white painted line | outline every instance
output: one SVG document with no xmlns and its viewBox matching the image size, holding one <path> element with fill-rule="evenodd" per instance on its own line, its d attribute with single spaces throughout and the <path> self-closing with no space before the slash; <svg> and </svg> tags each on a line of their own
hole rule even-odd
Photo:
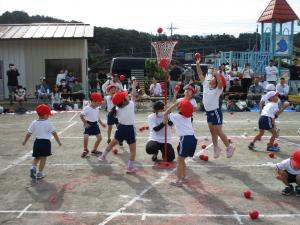
<svg viewBox="0 0 300 225">
<path fill-rule="evenodd" d="M 18 218 L 22 217 L 23 214 L 27 212 L 26 211 L 32 206 L 32 204 L 28 204 L 19 214 L 17 217 Z"/>
<path fill-rule="evenodd" d="M 31 150 L 24 155 L 18 158 L 9 165 L 3 169 L 1 169 L 0 175 L 1 175 L 7 171 L 8 170 L 16 166 L 22 162 L 24 161 L 31 156 L 32 152 L 32 150 Z M 66 127 L 62 130 L 59 133 L 58 131 L 59 136 L 61 134 L 71 127 L 77 123 L 77 121 L 74 122 L 70 125 Z M 53 137 L 52 138 L 53 140 Z"/>
<path fill-rule="evenodd" d="M 243 224 L 240 217 L 236 211 L 233 211 L 234 215 L 234 217 L 238 222 L 240 225 L 242 225 Z"/>
<path fill-rule="evenodd" d="M 68 121 L 68 122 L 72 122 L 73 119 L 77 116 L 79 112 L 76 112 Z"/>
</svg>

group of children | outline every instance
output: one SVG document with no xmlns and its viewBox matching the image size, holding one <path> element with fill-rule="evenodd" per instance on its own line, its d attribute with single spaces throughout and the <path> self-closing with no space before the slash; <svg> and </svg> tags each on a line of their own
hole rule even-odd
<svg viewBox="0 0 300 225">
<path fill-rule="evenodd" d="M 84 136 L 82 157 L 86 157 L 89 154 L 88 145 L 89 136 L 96 135 L 96 140 L 91 153 L 97 156 L 100 161 L 106 161 L 108 155 L 115 145 L 122 143 L 125 139 L 129 147 L 130 153 L 128 162 L 126 168 L 126 173 L 134 173 L 138 170 L 135 164 L 136 153 L 135 114 L 136 81 L 133 81 L 131 99 L 126 91 L 118 91 L 117 87 L 113 85 L 109 85 L 106 90 L 108 95 L 105 98 L 107 108 L 108 144 L 103 152 L 97 150 L 102 139 L 101 132 L 98 123 L 103 127 L 107 125 L 100 119 L 99 112 L 99 107 L 103 100 L 101 94 L 96 92 L 90 95 L 90 104 L 83 109 L 80 116 L 84 126 Z M 166 109 L 164 104 L 160 104 L 157 108 L 155 115 L 160 114 L 160 119 L 157 124 L 153 123 L 150 127 L 150 133 L 158 131 L 168 124 L 169 126 L 175 125 L 176 131 L 179 138 L 179 143 L 177 149 L 177 179 L 169 184 L 180 187 L 186 182 L 186 166 L 185 159 L 194 155 L 197 144 L 197 139 L 195 136 L 193 126 L 193 113 L 196 109 L 193 97 L 195 93 L 195 89 L 191 84 L 185 87 L 184 97 L 177 101 L 175 96 L 173 104 Z M 205 77 L 200 67 L 200 59 L 196 63 L 196 67 L 199 78 L 203 83 L 203 102 L 206 112 L 208 125 L 211 135 L 213 144 L 214 158 L 218 158 L 223 150 L 218 143 L 220 137 L 226 148 L 226 154 L 227 158 L 231 158 L 234 154 L 235 148 L 229 141 L 222 129 L 223 115 L 219 107 L 219 98 L 222 93 L 226 83 L 223 77 L 214 69 L 211 75 Z M 46 157 L 51 155 L 51 144 L 50 139 L 52 134 L 60 146 L 60 141 L 51 122 L 48 119 L 51 114 L 50 108 L 46 105 L 39 105 L 36 110 L 39 117 L 38 120 L 33 121 L 28 130 L 23 144 L 24 146 L 33 132 L 36 137 L 33 149 L 33 156 L 34 158 L 30 172 L 31 177 L 39 179 L 44 177 L 43 171 L 46 161 Z M 276 105 L 276 99 L 278 99 L 276 92 L 269 92 L 267 100 L 269 101 L 263 109 L 261 116 L 259 120 L 260 131 L 248 147 L 253 149 L 255 141 L 259 140 L 264 133 L 264 130 L 270 130 L 272 134 L 270 145 L 273 145 L 276 135 L 274 131 L 274 116 L 280 114 L 286 105 L 280 111 Z M 283 180 L 286 184 L 286 173 L 281 171 L 284 166 L 279 165 L 278 179 Z M 114 136 L 111 140 L 112 125 L 118 126 Z M 299 152 L 296 161 L 296 167 L 300 162 Z M 300 183 L 299 174 L 295 178 L 299 186 Z M 177 114 L 171 111 L 176 108 L 178 109 Z M 300 167 L 296 173 L 300 174 Z M 36 168 L 39 162 L 39 169 Z"/>
</svg>

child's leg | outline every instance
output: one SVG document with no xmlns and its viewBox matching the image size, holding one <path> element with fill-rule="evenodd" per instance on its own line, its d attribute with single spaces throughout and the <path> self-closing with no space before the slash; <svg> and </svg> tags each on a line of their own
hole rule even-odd
<svg viewBox="0 0 300 225">
<path fill-rule="evenodd" d="M 213 145 L 216 146 L 218 145 L 218 137 L 217 130 L 216 130 L 214 125 L 212 123 L 208 123 L 208 126 L 211 134 Z"/>
<path fill-rule="evenodd" d="M 177 172 L 176 170 L 177 176 L 177 181 L 181 180 L 184 177 L 185 173 L 185 158 L 180 156 L 178 156 L 177 159 Z"/>
<path fill-rule="evenodd" d="M 278 174 L 281 175 L 276 177 L 277 179 L 282 181 L 286 186 L 287 186 L 291 185 L 288 183 L 288 174 L 284 171 L 278 171 Z"/>
<path fill-rule="evenodd" d="M 102 139 L 102 138 L 101 134 L 97 134 L 99 135 L 96 135 L 96 142 L 95 140 L 93 151 L 97 151 L 97 149 Z"/>
<path fill-rule="evenodd" d="M 185 178 L 186 176 L 186 164 L 184 159 L 183 162 L 183 174 L 182 178 Z"/>
<path fill-rule="evenodd" d="M 300 188 L 300 174 L 296 175 L 296 182 L 298 187 Z"/>
<path fill-rule="evenodd" d="M 44 169 L 46 163 L 47 157 L 39 157 L 40 159 L 39 168 L 39 172 L 42 172 Z"/>
<path fill-rule="evenodd" d="M 112 127 L 114 127 L 112 125 L 108 125 L 107 134 L 108 140 L 112 139 L 111 138 Z"/>
<path fill-rule="evenodd" d="M 107 155 L 112 149 L 116 144 L 118 144 L 119 141 L 118 140 L 114 138 L 108 145 L 105 150 L 100 156 L 98 159 L 104 161 L 102 160 L 106 160 L 106 157 Z"/>
<path fill-rule="evenodd" d="M 40 161 L 40 157 L 35 157 L 32 162 L 32 166 L 37 167 L 38 162 Z"/>
<path fill-rule="evenodd" d="M 257 141 L 262 139 L 261 138 L 264 134 L 265 131 L 262 129 L 261 128 L 254 138 L 252 142 L 253 144 Z"/>
<path fill-rule="evenodd" d="M 275 128 L 271 128 L 273 129 L 268 130 L 272 135 L 269 141 L 270 146 L 273 146 L 275 140 L 277 135 L 276 129 Z"/>
<path fill-rule="evenodd" d="M 87 150 L 88 148 L 89 135 L 85 134 L 84 136 L 83 143 L 84 150 Z"/>
<path fill-rule="evenodd" d="M 130 159 L 130 161 L 134 161 L 136 156 L 136 143 L 133 143 L 129 145 L 130 153 L 129 161 Z"/>
<path fill-rule="evenodd" d="M 225 133 L 224 133 L 222 129 L 222 125 L 213 125 L 216 131 L 217 135 L 217 137 L 218 135 L 226 147 L 228 147 L 230 143 L 229 144 L 228 138 Z"/>
</svg>

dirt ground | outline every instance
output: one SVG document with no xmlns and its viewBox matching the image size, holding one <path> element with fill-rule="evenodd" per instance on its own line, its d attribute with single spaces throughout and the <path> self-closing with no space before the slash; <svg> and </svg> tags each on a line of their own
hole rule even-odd
<svg viewBox="0 0 300 225">
<path fill-rule="evenodd" d="M 137 156 L 136 161 L 139 171 L 134 175 L 125 174 L 125 166 L 129 156 L 127 144 L 122 147 L 117 146 L 118 155 L 108 154 L 109 163 L 99 162 L 94 155 L 84 160 L 80 156 L 82 151 L 83 129 L 78 112 L 67 112 L 56 114 L 51 118 L 61 138 L 63 146 L 59 148 L 57 144 L 52 140 L 53 155 L 48 160 L 45 171 L 46 177 L 42 180 L 36 182 L 29 177 L 29 171 L 32 159 L 31 154 L 33 137 L 25 147 L 21 145 L 25 132 L 31 121 L 36 118 L 36 114 L 14 115 L 0 115 L 0 224 L 22 224 L 57 225 L 82 224 L 131 224 L 168 225 L 183 224 L 187 225 L 202 224 L 277 224 L 293 225 L 300 224 L 300 198 L 294 196 L 282 196 L 280 192 L 285 186 L 274 178 L 273 168 L 274 164 L 289 157 L 290 152 L 295 149 L 300 149 L 300 137 L 297 132 L 300 127 L 299 113 L 284 113 L 277 121 L 277 126 L 281 129 L 279 138 L 277 142 L 282 149 L 273 160 L 266 151 L 269 134 L 257 145 L 257 152 L 249 151 L 247 145 L 256 133 L 258 113 L 224 113 L 224 130 L 236 147 L 235 155 L 231 159 L 227 159 L 224 151 L 219 159 L 213 159 L 212 154 L 211 141 L 204 113 L 196 113 L 194 122 L 194 126 L 198 140 L 198 147 L 195 156 L 187 160 L 188 170 L 188 182 L 181 188 L 170 186 L 169 182 L 175 179 L 174 169 L 165 170 L 153 168 L 153 163 L 150 156 L 146 154 L 145 147 L 148 137 L 148 131 L 139 132 L 138 128 L 145 126 L 148 113 L 139 112 L 136 116 L 137 140 Z M 258 210 L 260 214 L 259 219 L 251 220 L 247 213 L 254 209 Z M 106 146 L 106 129 L 102 129 L 103 140 L 100 145 L 100 150 Z M 251 190 L 252 198 L 246 200 L 243 196 L 244 190 Z M 209 155 L 209 162 L 202 161 L 197 157 L 201 154 Z M 177 147 L 178 141 L 175 132 L 173 132 L 173 147 Z M 91 138 L 89 143 L 91 148 L 95 139 Z M 200 150 L 204 143 L 208 149 Z M 102 112 L 102 119 L 106 115 Z"/>
</svg>

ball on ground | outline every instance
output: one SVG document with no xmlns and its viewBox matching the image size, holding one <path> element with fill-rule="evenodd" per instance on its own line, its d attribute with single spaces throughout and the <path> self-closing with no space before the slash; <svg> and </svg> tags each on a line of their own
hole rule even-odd
<svg viewBox="0 0 300 225">
<path fill-rule="evenodd" d="M 251 219 L 257 219 L 259 216 L 259 212 L 257 210 L 253 210 L 249 212 L 249 215 Z"/>
</svg>

